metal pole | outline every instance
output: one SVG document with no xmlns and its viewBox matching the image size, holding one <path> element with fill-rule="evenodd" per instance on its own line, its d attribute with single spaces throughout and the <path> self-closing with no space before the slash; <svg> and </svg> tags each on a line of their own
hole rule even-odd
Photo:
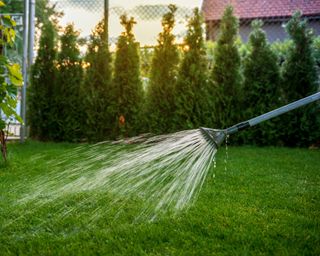
<svg viewBox="0 0 320 256">
<path fill-rule="evenodd" d="M 30 69 L 33 63 L 34 53 L 34 45 L 35 27 L 35 8 L 36 0 L 30 0 L 30 7 L 29 12 L 30 10 L 29 17 L 29 42 L 28 49 L 29 47 L 28 60 L 29 67 Z"/>
<path fill-rule="evenodd" d="M 274 110 L 259 116 L 251 119 L 248 121 L 251 127 L 252 126 L 256 125 L 262 122 L 278 116 L 285 113 L 300 107 L 318 100 L 320 100 L 320 92 L 319 92 L 309 96 L 296 101 L 286 105 Z"/>
<path fill-rule="evenodd" d="M 104 12 L 105 28 L 105 34 L 106 38 L 105 39 L 108 45 L 109 41 L 109 35 L 108 31 L 109 25 L 109 0 L 105 0 L 104 3 Z"/>
<path fill-rule="evenodd" d="M 34 54 L 34 46 L 35 26 L 35 8 L 36 0 L 29 0 L 29 22 L 29 26 L 28 33 L 29 31 L 28 40 L 28 61 L 27 76 L 28 74 L 26 91 L 27 91 L 27 87 L 30 86 L 31 68 L 33 64 Z M 28 128 L 28 121 L 25 113 L 24 126 L 24 133 L 25 137 L 28 137 L 28 131 L 27 126 Z M 27 98 L 25 95 L 24 106 L 24 111 L 26 114 L 26 106 Z"/>
<path fill-rule="evenodd" d="M 232 134 L 244 129 L 251 127 L 258 124 L 262 122 L 278 116 L 293 110 L 300 107 L 318 100 L 320 100 L 320 92 L 316 93 L 286 105 L 271 111 L 256 117 L 241 123 L 235 125 L 225 130 L 227 134 Z"/>
<path fill-rule="evenodd" d="M 21 92 L 21 105 L 20 114 L 22 119 L 24 123 L 21 125 L 20 134 L 20 142 L 23 143 L 25 139 L 26 129 L 25 123 L 26 121 L 26 89 L 28 76 L 27 74 L 28 66 L 27 61 L 28 63 L 28 42 L 29 14 L 29 0 L 24 0 L 24 21 L 23 26 L 24 30 L 23 37 L 23 53 L 22 64 L 23 82 L 23 86 Z"/>
</svg>

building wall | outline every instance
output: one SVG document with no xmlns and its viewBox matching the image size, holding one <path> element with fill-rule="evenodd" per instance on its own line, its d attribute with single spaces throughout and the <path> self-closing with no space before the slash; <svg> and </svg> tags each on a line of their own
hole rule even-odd
<svg viewBox="0 0 320 256">
<path fill-rule="evenodd" d="M 285 21 L 265 22 L 263 28 L 266 33 L 269 42 L 273 42 L 278 40 L 282 41 L 288 38 L 288 36 L 285 30 L 285 25 L 287 21 L 288 20 L 283 20 Z M 248 40 L 249 35 L 251 31 L 251 21 L 247 21 L 245 22 L 241 22 L 239 29 L 239 33 L 241 38 L 243 42 L 247 42 Z M 215 41 L 217 39 L 219 28 L 219 24 L 215 22 L 211 22 L 207 23 L 207 39 Z M 308 23 L 309 27 L 312 28 L 316 36 L 320 36 L 320 18 L 319 20 L 313 19 L 315 20 L 309 20 Z"/>
</svg>

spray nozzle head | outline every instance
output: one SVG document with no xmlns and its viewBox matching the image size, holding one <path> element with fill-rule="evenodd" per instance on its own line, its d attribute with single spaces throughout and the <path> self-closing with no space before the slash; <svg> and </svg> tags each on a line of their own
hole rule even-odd
<svg viewBox="0 0 320 256">
<path fill-rule="evenodd" d="M 208 142 L 216 147 L 219 147 L 225 139 L 225 138 L 227 134 L 225 130 L 220 130 L 208 128 L 201 127 L 200 130 L 202 133 L 202 134 L 204 137 Z"/>
</svg>

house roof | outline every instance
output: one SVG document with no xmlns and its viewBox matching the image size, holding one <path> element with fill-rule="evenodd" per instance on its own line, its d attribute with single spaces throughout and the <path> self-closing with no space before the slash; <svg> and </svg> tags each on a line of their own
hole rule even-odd
<svg viewBox="0 0 320 256">
<path fill-rule="evenodd" d="M 232 5 L 234 8 L 234 12 L 237 17 L 241 19 L 253 19 L 260 18 L 262 19 L 269 18 L 286 17 L 291 16 L 294 11 L 300 10 L 304 16 L 320 16 L 320 0 L 203 0 L 202 9 L 204 14 L 205 20 L 220 20 L 227 5 Z"/>
</svg>

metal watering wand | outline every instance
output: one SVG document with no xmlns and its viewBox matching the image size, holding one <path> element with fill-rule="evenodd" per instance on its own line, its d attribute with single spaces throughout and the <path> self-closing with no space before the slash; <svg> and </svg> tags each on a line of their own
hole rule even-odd
<svg viewBox="0 0 320 256">
<path fill-rule="evenodd" d="M 226 129 L 220 130 L 208 128 L 201 127 L 200 129 L 202 133 L 206 140 L 214 146 L 219 147 L 224 140 L 226 136 L 256 125 L 262 122 L 278 116 L 285 113 L 313 102 L 320 99 L 320 92 L 314 94 L 296 101 L 261 115 L 253 118 L 249 120 L 239 123 Z"/>
</svg>

